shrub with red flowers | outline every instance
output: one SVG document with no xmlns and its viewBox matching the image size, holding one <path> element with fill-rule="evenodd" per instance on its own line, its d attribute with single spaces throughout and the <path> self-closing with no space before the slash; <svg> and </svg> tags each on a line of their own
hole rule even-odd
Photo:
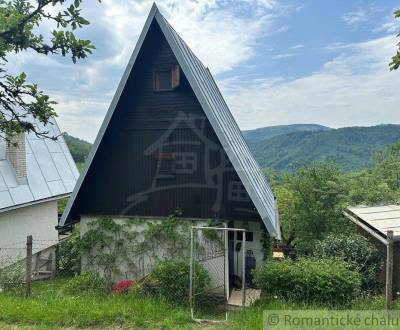
<svg viewBox="0 0 400 330">
<path fill-rule="evenodd" d="M 128 290 L 131 286 L 135 284 L 135 281 L 131 280 L 124 280 L 117 282 L 112 288 L 112 292 L 115 294 L 124 294 L 128 292 Z"/>
</svg>

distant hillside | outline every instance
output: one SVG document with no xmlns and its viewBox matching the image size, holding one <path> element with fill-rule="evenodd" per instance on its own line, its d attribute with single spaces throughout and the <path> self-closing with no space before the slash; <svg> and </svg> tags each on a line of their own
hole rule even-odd
<svg viewBox="0 0 400 330">
<path fill-rule="evenodd" d="M 246 140 L 247 141 L 253 143 L 262 141 L 275 136 L 297 132 L 314 131 L 323 131 L 330 130 L 331 128 L 324 126 L 316 124 L 295 124 L 291 125 L 284 125 L 265 127 L 259 128 L 252 130 L 247 130 L 242 132 Z"/>
<path fill-rule="evenodd" d="M 380 150 L 389 144 L 400 142 L 400 125 L 382 125 L 370 127 L 351 127 L 312 132 L 297 132 L 277 136 L 255 143 L 248 142 L 250 147 L 261 166 L 267 168 L 271 168 L 280 171 L 292 170 L 294 166 L 304 165 L 313 161 L 335 161 L 343 170 L 357 170 L 367 167 L 370 163 L 371 158 L 376 151 Z"/>
<path fill-rule="evenodd" d="M 73 158 L 76 163 L 84 163 L 89 153 L 90 149 L 92 145 L 88 142 L 72 136 L 68 135 L 64 135 L 64 138 Z"/>
<path fill-rule="evenodd" d="M 362 169 L 368 166 L 372 157 L 376 151 L 383 149 L 386 145 L 400 142 L 400 125 L 384 125 L 369 127 L 351 127 L 336 129 L 331 129 L 324 126 L 312 124 L 273 126 L 250 131 L 245 131 L 244 135 L 255 157 L 262 167 L 269 168 L 279 171 L 289 171 L 300 165 L 304 165 L 313 161 L 335 161 L 343 170 L 355 170 Z M 86 160 L 91 147 L 89 142 L 67 135 L 65 139 L 75 161 L 80 165 Z M 260 141 L 261 136 L 268 136 Z M 302 127 L 306 131 L 300 131 Z"/>
</svg>

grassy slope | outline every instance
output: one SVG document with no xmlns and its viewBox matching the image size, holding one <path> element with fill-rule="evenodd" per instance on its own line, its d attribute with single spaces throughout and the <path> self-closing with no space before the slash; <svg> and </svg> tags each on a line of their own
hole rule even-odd
<svg viewBox="0 0 400 330">
<path fill-rule="evenodd" d="M 250 145 L 250 147 L 262 167 L 268 168 L 272 168 L 279 171 L 292 170 L 295 165 L 305 165 L 312 161 L 335 161 L 343 170 L 356 170 L 364 168 L 368 166 L 372 157 L 376 151 L 380 150 L 388 144 L 392 144 L 400 141 L 400 125 L 383 125 L 385 126 L 363 127 L 356 127 L 342 128 L 334 130 L 314 132 L 300 132 L 277 136 L 267 140 Z"/>
<path fill-rule="evenodd" d="M 191 321 L 188 309 L 170 306 L 162 301 L 149 299 L 137 299 L 131 296 L 83 296 L 77 297 L 65 295 L 62 290 L 64 281 L 57 280 L 34 284 L 32 297 L 27 299 L 22 297 L 9 294 L 0 293 L 0 329 L 6 328 L 51 329 L 64 327 L 69 329 L 82 328 L 89 328 L 94 329 L 98 328 L 119 329 L 123 328 L 162 329 L 187 329 L 200 327 Z M 255 306 L 239 312 L 230 312 L 228 324 L 209 326 L 205 328 L 231 329 L 261 329 L 263 320 L 263 310 L 317 309 L 317 306 L 295 304 L 275 300 L 260 302 Z M 353 303 L 352 309 L 366 310 L 371 309 L 382 309 L 384 305 L 382 298 L 370 299 L 361 299 Z M 397 310 L 400 305 L 396 305 Z"/>
</svg>

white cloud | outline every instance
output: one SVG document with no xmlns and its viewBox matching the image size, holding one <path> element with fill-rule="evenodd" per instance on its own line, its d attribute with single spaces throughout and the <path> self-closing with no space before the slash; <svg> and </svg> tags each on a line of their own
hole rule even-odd
<svg viewBox="0 0 400 330">
<path fill-rule="evenodd" d="M 239 77 L 230 80 L 227 84 L 222 82 L 228 101 L 241 129 L 247 129 L 272 125 L 305 122 L 315 122 L 335 127 L 358 125 L 375 125 L 381 123 L 400 123 L 400 113 L 399 109 L 400 99 L 397 88 L 400 84 L 400 74 L 396 72 L 390 72 L 388 68 L 389 59 L 395 48 L 395 41 L 393 37 L 385 37 L 366 42 L 347 45 L 341 54 L 325 64 L 321 69 L 313 74 L 289 81 L 282 78 L 256 79 L 245 81 Z"/>
<path fill-rule="evenodd" d="M 374 21 L 375 16 L 378 14 L 382 13 L 386 9 L 384 7 L 375 5 L 376 4 L 374 4 L 364 7 L 359 7 L 357 10 L 345 13 L 342 17 L 343 20 L 346 24 L 351 25 L 356 25 L 360 23 L 366 23 L 364 22 Z"/>
<path fill-rule="evenodd" d="M 304 48 L 304 45 L 302 44 L 299 44 L 295 45 L 289 48 L 290 49 L 299 49 Z"/>
<path fill-rule="evenodd" d="M 342 16 L 343 21 L 348 24 L 351 25 L 362 22 L 368 21 L 368 20 L 370 16 L 367 10 L 363 8 L 358 9 L 358 10 L 346 13 Z"/>
<path fill-rule="evenodd" d="M 273 59 L 283 59 L 295 56 L 295 54 L 293 53 L 285 53 L 281 54 L 278 54 L 271 57 Z"/>
<path fill-rule="evenodd" d="M 93 56 L 74 65 L 68 60 L 55 56 L 51 57 L 39 56 L 31 52 L 19 54 L 11 57 L 8 66 L 14 74 L 24 70 L 31 81 L 35 81 L 59 103 L 55 108 L 59 113 L 59 125 L 71 134 L 93 141 L 125 67 L 129 59 L 154 0 L 129 1 L 123 0 L 103 0 L 101 4 L 88 1 L 83 3 L 82 14 L 92 23 L 77 33 L 83 38 L 92 40 L 97 48 Z M 273 23 L 278 11 L 283 10 L 287 14 L 288 8 L 281 9 L 276 0 L 237 0 L 233 2 L 225 0 L 161 0 L 156 3 L 164 15 L 200 58 L 215 74 L 229 71 L 253 57 L 259 37 L 277 32 L 281 28 Z M 42 25 L 48 31 L 52 23 Z M 53 13 L 57 9 L 51 8 Z"/>
</svg>

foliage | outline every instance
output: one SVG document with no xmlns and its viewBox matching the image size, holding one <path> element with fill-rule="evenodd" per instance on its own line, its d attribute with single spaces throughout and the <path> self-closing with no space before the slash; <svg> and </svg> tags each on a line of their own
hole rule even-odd
<svg viewBox="0 0 400 330">
<path fill-rule="evenodd" d="M 375 159 L 374 176 L 386 183 L 391 190 L 396 190 L 400 189 L 400 143 L 388 146 L 383 150 L 376 154 Z"/>
<path fill-rule="evenodd" d="M 276 296 L 294 301 L 323 304 L 334 306 L 339 305 L 347 305 L 358 295 L 361 283 L 360 276 L 357 272 L 350 270 L 348 264 L 341 260 L 300 258 L 297 262 L 289 259 L 278 262 L 269 262 L 256 270 L 255 275 L 255 283 L 269 296 Z"/>
<path fill-rule="evenodd" d="M 33 1 L 23 0 L 0 0 L 0 103 L 0 131 L 5 139 L 22 132 L 32 132 L 39 136 L 56 139 L 57 137 L 50 135 L 48 131 L 42 132 L 26 118 L 29 114 L 46 125 L 52 117 L 56 115 L 53 107 L 55 103 L 47 94 L 39 89 L 37 84 L 27 82 L 27 75 L 23 72 L 15 76 L 8 73 L 5 65 L 10 55 L 24 51 L 31 51 L 42 55 L 59 54 L 63 56 L 70 55 L 73 62 L 87 57 L 95 47 L 90 41 L 77 38 L 73 31 L 90 23 L 81 15 L 81 0 L 37 0 Z M 48 41 L 39 31 L 36 27 L 54 27 Z"/>
<path fill-rule="evenodd" d="M 189 294 L 190 266 L 188 260 L 166 260 L 160 262 L 154 267 L 149 275 L 140 283 L 138 288 L 134 288 L 132 292 L 137 295 L 141 290 L 142 294 L 159 297 L 176 304 L 186 304 L 189 300 Z M 204 292 L 210 281 L 209 275 L 202 265 L 198 263 L 194 263 L 194 276 L 193 280 L 196 287 L 196 292 L 200 293 Z"/>
<path fill-rule="evenodd" d="M 72 295 L 93 294 L 98 295 L 110 293 L 112 285 L 109 280 L 95 273 L 85 272 L 75 276 L 73 278 L 69 279 L 64 288 L 65 292 Z"/>
<path fill-rule="evenodd" d="M 397 70 L 400 66 L 400 42 L 398 42 L 397 45 L 398 49 L 396 53 L 392 58 L 392 62 L 388 65 L 390 65 L 390 70 Z M 395 18 L 400 19 L 400 10 L 396 10 L 394 13 Z M 396 37 L 400 38 L 400 33 L 396 35 L 398 36 Z"/>
<path fill-rule="evenodd" d="M 83 261 L 86 265 L 86 268 L 94 272 L 98 272 L 107 278 L 111 281 L 115 275 L 119 275 L 119 266 L 128 260 L 132 244 L 135 240 L 137 233 L 131 233 L 129 229 L 130 222 L 118 223 L 111 219 L 99 219 L 88 224 L 89 229 L 82 237 L 79 245 L 81 252 L 84 257 Z"/>
<path fill-rule="evenodd" d="M 58 244 L 57 259 L 57 266 L 58 276 L 74 276 L 80 273 L 81 269 L 81 259 L 80 238 L 79 227 L 75 227 L 71 235 L 67 239 L 62 241 Z"/>
<path fill-rule="evenodd" d="M 92 145 L 88 142 L 71 136 L 66 134 L 64 137 L 66 143 L 70 151 L 73 158 L 76 163 L 84 163 L 86 160 Z"/>
<path fill-rule="evenodd" d="M 263 168 L 270 168 L 280 172 L 288 171 L 293 172 L 300 167 L 307 166 L 315 162 L 335 162 L 341 170 L 348 171 L 352 171 L 364 169 L 368 167 L 372 164 L 371 158 L 375 153 L 383 148 L 387 145 L 400 141 L 400 125 L 379 125 L 371 127 L 350 127 L 320 131 L 310 132 L 297 132 L 275 136 L 258 142 L 252 142 L 247 140 L 248 144 L 256 159 Z"/>
<path fill-rule="evenodd" d="M 350 205 L 358 205 L 362 204 L 369 205 L 373 205 L 392 202 L 396 200 L 398 193 L 390 188 L 388 184 L 376 175 L 377 171 L 366 170 L 360 172 L 346 173 L 342 175 L 342 181 L 345 186 L 346 194 L 346 203 Z"/>
<path fill-rule="evenodd" d="M 13 291 L 18 290 L 23 288 L 25 279 L 25 268 L 22 262 L 18 262 L 0 269 L 0 289 L 4 291 Z"/>
<path fill-rule="evenodd" d="M 332 234 L 322 241 L 317 244 L 313 255 L 318 258 L 340 258 L 347 262 L 351 270 L 357 271 L 361 277 L 361 289 L 367 292 L 376 292 L 382 289 L 382 283 L 377 279 L 382 269 L 382 255 L 367 238 L 359 235 L 336 235 Z"/>
<path fill-rule="evenodd" d="M 331 232 L 339 229 L 343 231 L 343 226 L 347 225 L 348 221 L 344 220 L 341 214 L 343 196 L 344 192 L 340 177 L 340 173 L 334 165 L 328 164 L 313 164 L 308 167 L 300 168 L 296 173 L 284 175 L 284 183 L 283 188 L 277 190 L 278 194 L 278 205 L 285 237 L 286 248 L 290 249 L 296 247 L 296 251 L 306 254 L 311 253 L 316 242 L 322 239 Z"/>
<path fill-rule="evenodd" d="M 0 293 L 0 328 L 31 329 L 79 328 L 108 329 L 197 329 L 196 325 L 192 322 L 189 310 L 151 297 L 136 297 L 132 295 L 85 295 L 77 296 L 66 293 L 64 289 L 65 279 L 33 282 L 33 297 L 27 298 L 7 293 Z M 299 310 L 310 309 L 315 310 L 324 307 L 314 304 L 307 304 L 270 297 L 266 297 L 254 305 L 236 312 L 229 312 L 229 321 L 215 326 L 219 329 L 263 329 L 263 310 Z M 356 299 L 349 307 L 354 310 L 384 310 L 384 300 L 382 296 Z M 397 311 L 400 307 L 400 300 L 393 304 Z M 198 329 L 203 329 L 205 325 L 199 325 Z M 213 328 L 213 325 L 209 325 L 205 328 Z M 320 315 L 316 312 L 316 318 Z"/>
<path fill-rule="evenodd" d="M 112 219 L 96 219 L 88 224 L 88 229 L 81 239 L 80 244 L 80 249 L 84 257 L 84 262 L 89 269 L 99 272 L 111 280 L 120 274 L 121 265 L 127 265 L 132 272 L 137 272 L 139 267 L 140 259 L 145 258 L 154 262 L 158 260 L 169 259 L 179 259 L 187 256 L 190 244 L 190 237 L 189 222 L 178 218 L 179 214 L 175 214 L 170 216 L 163 220 L 157 221 L 138 219 L 125 219 L 122 221 L 115 221 Z"/>
</svg>

